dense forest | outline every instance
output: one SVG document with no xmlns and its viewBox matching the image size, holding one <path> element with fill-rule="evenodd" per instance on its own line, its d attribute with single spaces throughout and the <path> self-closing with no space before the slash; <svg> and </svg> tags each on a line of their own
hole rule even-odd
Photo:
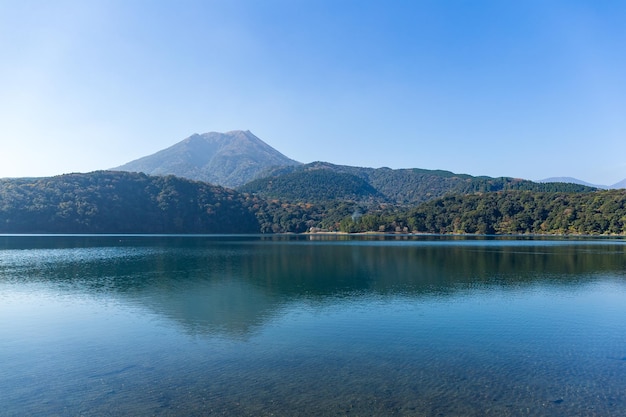
<svg viewBox="0 0 626 417">
<path fill-rule="evenodd" d="M 364 179 L 349 173 L 335 171 L 328 169 L 318 169 L 307 171 L 298 170 L 274 177 L 259 178 L 237 189 L 241 192 L 257 194 L 265 198 L 280 199 L 291 201 L 315 203 L 333 201 L 385 201 L 386 197 L 378 191 Z"/>
<path fill-rule="evenodd" d="M 270 181 L 274 194 L 267 196 L 259 193 L 237 191 L 204 183 L 170 176 L 162 177 L 134 173 L 102 171 L 86 174 L 70 174 L 47 178 L 0 179 L 0 233 L 300 233 L 312 231 L 491 234 L 596 234 L 613 235 L 626 234 L 626 190 L 601 191 L 571 184 L 536 184 L 528 181 L 477 177 L 464 178 L 467 184 L 464 193 L 448 193 L 421 203 L 401 204 L 390 202 L 389 196 L 355 173 L 320 169 L 312 173 L 294 170 Z M 380 187 L 386 170 L 376 170 Z M 453 174 L 442 171 L 441 178 L 458 178 Z M 414 186 L 415 192 L 422 192 L 418 181 Z M 399 188 L 408 189 L 409 184 L 402 184 Z"/>
<path fill-rule="evenodd" d="M 0 233 L 250 233 L 258 232 L 258 223 L 243 196 L 233 190 L 171 176 L 163 177 L 134 173 L 101 171 L 87 174 L 71 174 L 48 178 L 22 179 L 0 179 Z"/>
<path fill-rule="evenodd" d="M 383 202 L 397 206 L 410 206 L 448 195 L 493 192 L 511 190 L 522 190 L 542 192 L 588 192 L 596 189 L 576 184 L 562 183 L 536 183 L 531 181 L 506 177 L 493 178 L 489 177 L 477 177 L 440 170 L 410 169 L 370 168 L 336 165 L 325 162 L 316 162 L 304 165 L 282 167 L 266 170 L 262 177 L 238 188 L 239 191 L 256 194 L 264 198 L 282 198 L 290 201 L 311 202 L 338 200 L 347 200 L 363 203 L 379 203 Z"/>
<path fill-rule="evenodd" d="M 424 203 L 411 210 L 391 213 L 367 214 L 357 219 L 345 218 L 340 225 L 340 230 L 348 232 L 364 232 L 374 230 L 389 232 L 443 233 L 476 234 L 560 234 L 611 235 L 626 234 L 626 189 L 581 193 L 511 191 L 448 196 Z"/>
</svg>

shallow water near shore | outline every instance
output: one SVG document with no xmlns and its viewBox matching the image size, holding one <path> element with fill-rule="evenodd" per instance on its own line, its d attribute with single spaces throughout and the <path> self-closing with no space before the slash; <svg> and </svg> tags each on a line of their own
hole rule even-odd
<svg viewBox="0 0 626 417">
<path fill-rule="evenodd" d="M 474 416 L 626 416 L 626 241 L 619 239 L 581 239 L 343 236 L 0 236 L 0 415 L 134 415 L 335 416 L 339 415 Z"/>
</svg>

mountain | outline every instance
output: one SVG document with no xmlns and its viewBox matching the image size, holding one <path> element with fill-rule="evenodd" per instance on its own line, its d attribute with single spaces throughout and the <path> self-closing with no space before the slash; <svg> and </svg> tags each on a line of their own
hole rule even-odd
<svg viewBox="0 0 626 417">
<path fill-rule="evenodd" d="M 203 134 L 195 134 L 170 147 L 112 169 L 116 171 L 142 172 L 149 175 L 172 175 L 193 180 L 206 182 L 231 188 L 242 185 L 256 178 L 261 171 L 276 166 L 292 166 L 301 164 L 287 157 L 264 142 L 249 131 L 233 131 L 225 133 L 211 132 Z"/>
<path fill-rule="evenodd" d="M 390 204 L 404 206 L 417 204 L 450 194 L 467 194 L 493 192 L 508 190 L 522 190 L 546 192 L 584 192 L 596 189 L 577 184 L 555 183 L 536 183 L 531 181 L 506 177 L 495 178 L 487 177 L 477 177 L 440 170 L 413 169 L 365 168 L 330 164 L 326 162 L 314 162 L 295 166 L 278 167 L 266 170 L 259 175 L 260 178 L 238 188 L 240 192 L 251 193 L 267 198 L 315 202 L 333 200 L 353 200 L 361 203 L 372 202 L 382 202 Z"/>
<path fill-rule="evenodd" d="M 619 187 L 593 184 L 571 177 L 552 177 L 541 180 L 536 181 L 538 182 L 543 183 L 550 183 L 554 182 L 559 183 L 566 183 L 577 184 L 595 188 L 604 189 L 615 188 L 619 188 Z"/>
</svg>

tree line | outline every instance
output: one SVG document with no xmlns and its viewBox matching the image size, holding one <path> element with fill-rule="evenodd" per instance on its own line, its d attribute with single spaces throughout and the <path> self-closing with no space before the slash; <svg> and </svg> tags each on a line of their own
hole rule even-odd
<svg viewBox="0 0 626 417">
<path fill-rule="evenodd" d="M 341 231 L 352 232 L 380 231 L 387 232 L 480 234 L 539 234 L 622 235 L 626 234 L 626 189 L 579 193 L 520 191 L 507 191 L 448 196 L 423 203 L 412 209 L 404 211 L 385 212 L 365 215 L 356 221 L 346 217 L 341 224 Z"/>
<path fill-rule="evenodd" d="M 47 178 L 0 179 L 0 233 L 300 233 L 314 231 L 418 233 L 498 234 L 557 234 L 626 235 L 626 190 L 590 191 L 574 189 L 579 192 L 552 191 L 550 183 L 537 190 L 525 190 L 526 182 L 517 183 L 517 188 L 487 192 L 480 191 L 463 194 L 452 194 L 415 204 L 394 204 L 383 198 L 365 182 L 348 173 L 334 173 L 320 170 L 316 177 L 317 198 L 307 198 L 307 191 L 297 187 L 307 182 L 297 173 L 291 196 L 277 195 L 271 198 L 171 176 L 161 177 L 135 173 L 103 171 L 85 174 L 70 174 Z M 335 198 L 335 193 L 343 194 L 342 198 Z"/>
</svg>

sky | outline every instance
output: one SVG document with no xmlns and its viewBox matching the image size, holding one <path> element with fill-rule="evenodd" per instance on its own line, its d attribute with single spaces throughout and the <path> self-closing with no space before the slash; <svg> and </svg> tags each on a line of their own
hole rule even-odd
<svg viewBox="0 0 626 417">
<path fill-rule="evenodd" d="M 164 149 L 195 133 L 248 130 L 287 156 L 301 162 L 325 161 L 337 164 L 370 167 L 442 169 L 458 173 L 531 179 L 570 176 L 592 183 L 610 185 L 626 177 L 626 1 L 529 0 L 379 0 L 106 0 L 0 0 L 0 177 L 47 176 L 111 168 Z"/>
</svg>

